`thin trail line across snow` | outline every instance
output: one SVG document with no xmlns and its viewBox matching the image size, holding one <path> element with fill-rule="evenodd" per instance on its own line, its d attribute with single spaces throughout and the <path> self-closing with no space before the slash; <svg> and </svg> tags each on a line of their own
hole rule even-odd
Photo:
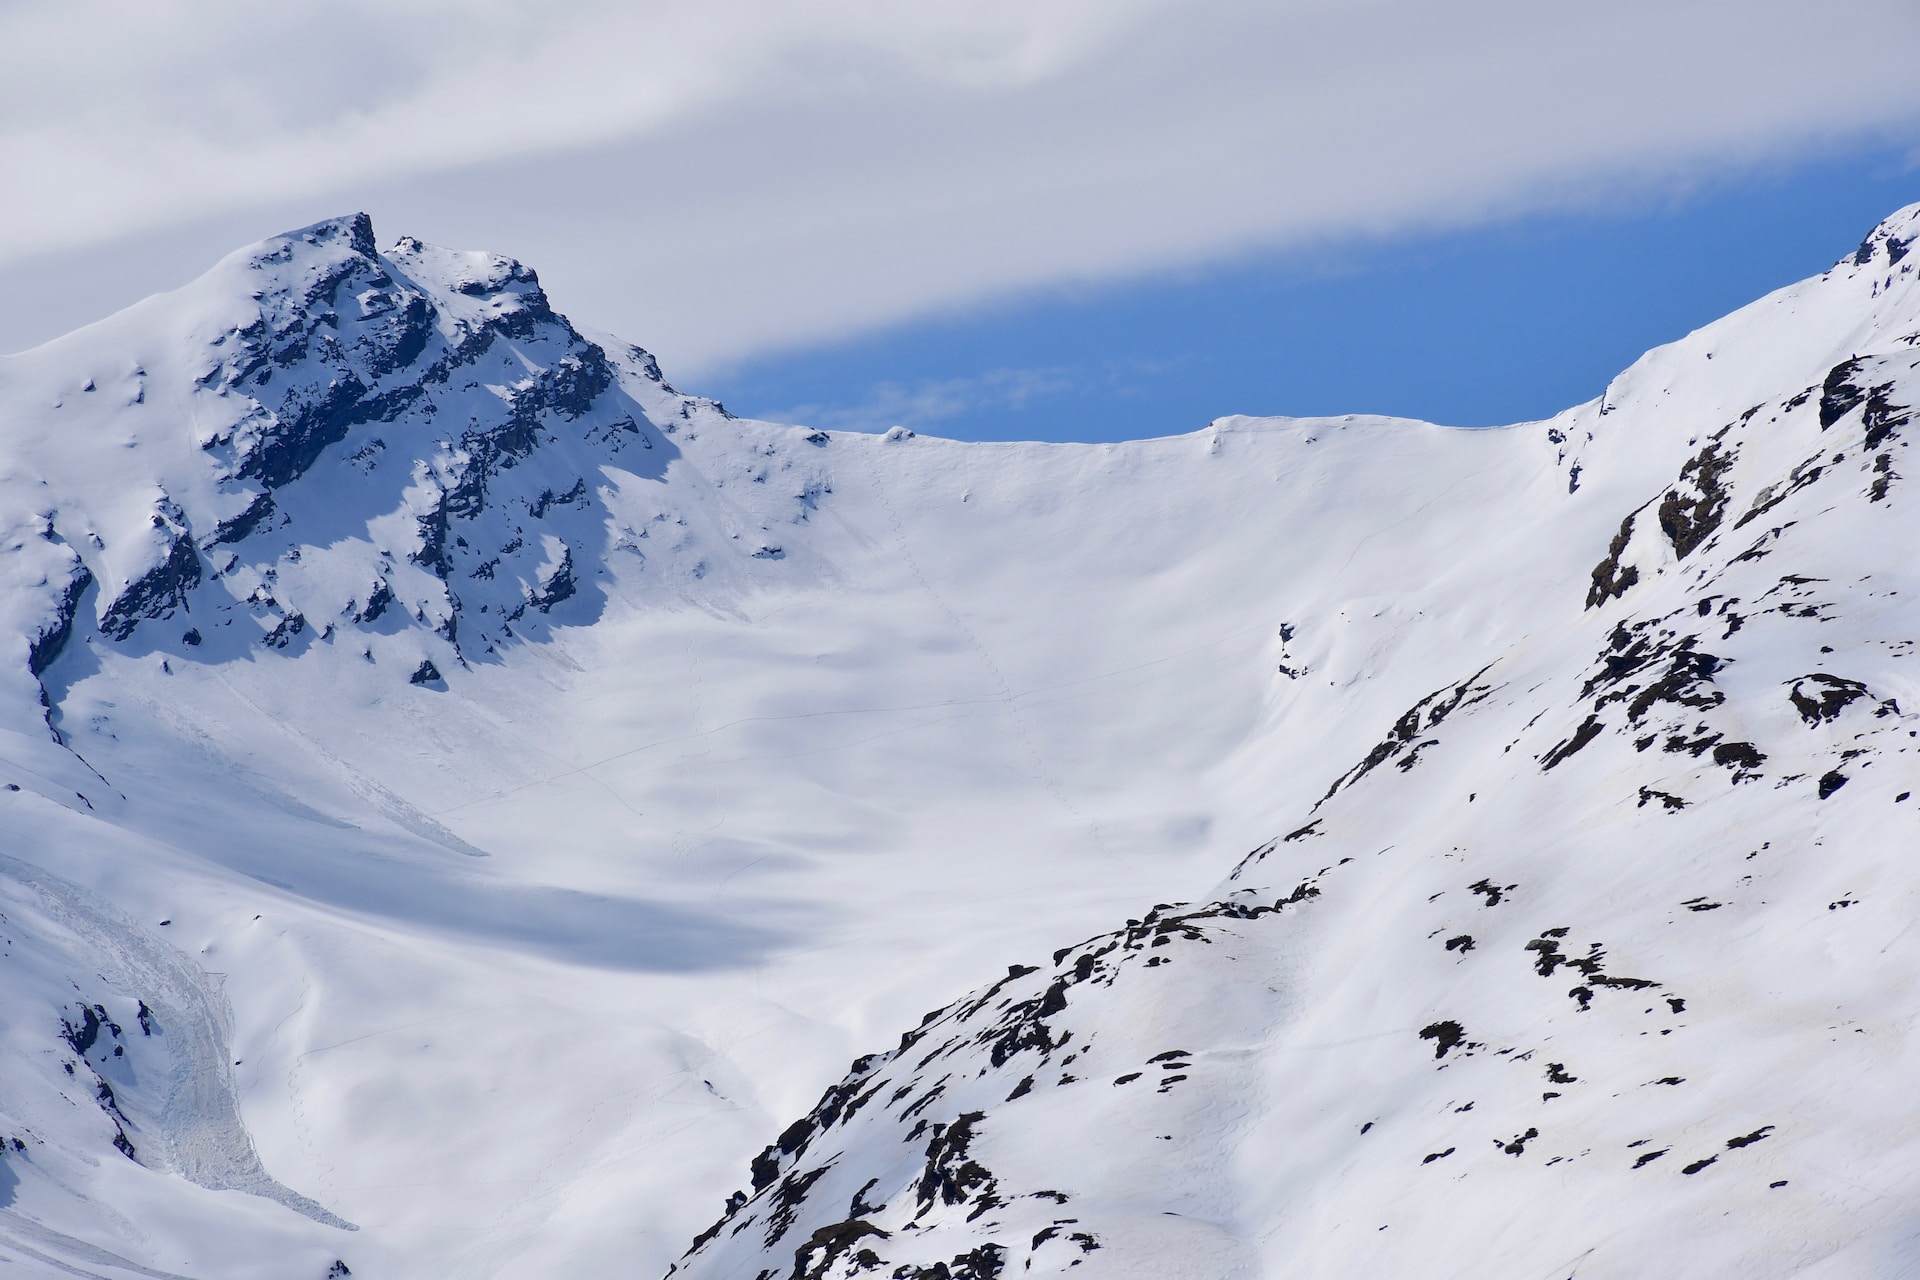
<svg viewBox="0 0 1920 1280">
<path fill-rule="evenodd" d="M 1017 707 L 1022 703 L 1046 695 L 1110 680 L 1204 653 L 1254 633 L 1265 634 L 1270 628 L 1265 621 L 1236 629 L 1197 645 L 1139 663 L 1064 682 L 994 696 L 943 699 L 926 702 L 744 716 L 685 734 L 649 741 L 558 772 L 456 804 L 431 811 L 431 816 L 439 817 L 509 797 L 531 789 L 560 782 L 632 756 L 674 745 L 710 738 L 724 732 L 749 725 L 793 722 L 815 719 L 892 714 L 973 707 Z"/>
<path fill-rule="evenodd" d="M 298 1056 L 303 1059 L 350 1045 L 426 1025 L 486 1012 L 511 1005 L 512 1001 L 503 1000 L 469 1008 L 431 1015 L 388 1026 L 324 1045 L 315 1046 L 304 1051 Z"/>
<path fill-rule="evenodd" d="M 376 805 L 397 825 L 454 852 L 476 857 L 490 856 L 433 820 L 432 816 L 368 776 L 310 736 L 300 731 L 287 718 L 275 716 L 256 702 L 218 668 L 209 668 L 216 680 L 263 721 L 303 748 L 351 791 Z"/>
<path fill-rule="evenodd" d="M 306 1113 L 304 1088 L 301 1082 L 310 1060 L 326 1052 L 425 1025 L 485 1012 L 508 1005 L 510 1001 L 500 1001 L 477 1007 L 432 1015 L 371 1031 L 328 1044 L 311 1047 L 295 1055 L 289 1064 L 286 1075 L 290 1110 L 294 1118 L 296 1139 L 315 1172 L 315 1181 L 326 1204 L 336 1203 L 340 1190 L 337 1178 L 338 1170 L 324 1155 Z M 300 1003 L 282 1024 L 305 1009 L 311 989 L 310 981 L 304 977 Z"/>
<path fill-rule="evenodd" d="M 582 1111 L 580 1124 L 553 1146 L 549 1159 L 531 1177 L 492 1184 L 520 1186 L 524 1189 L 497 1215 L 495 1223 L 462 1253 L 463 1264 L 454 1274 L 476 1274 L 469 1262 L 496 1257 L 499 1246 L 508 1239 L 526 1211 L 545 1208 L 550 1214 L 553 1201 L 607 1165 L 609 1147 L 615 1159 L 626 1159 L 650 1149 L 705 1118 L 697 1114 L 635 1144 L 625 1140 L 636 1119 L 654 1112 L 696 1077 L 685 1068 L 653 1083 L 607 1093 Z M 605 1117 L 610 1108 L 624 1107 L 624 1112 L 611 1124 Z M 595 1150 L 598 1158 L 589 1161 L 576 1158 L 576 1151 Z"/>
<path fill-rule="evenodd" d="M 316 1188 L 322 1203 L 336 1203 L 338 1189 L 334 1181 L 334 1167 L 322 1154 L 306 1112 L 304 1092 L 301 1083 L 302 1072 L 312 1050 L 295 1055 L 288 1067 L 286 1078 L 289 1098 L 289 1110 L 293 1118 L 296 1141 L 314 1172 Z M 290 1018 L 305 1010 L 311 987 L 310 981 L 303 973 L 300 999 Z"/>
<path fill-rule="evenodd" d="M 570 762 L 563 756 L 520 732 L 511 720 L 499 714 L 488 704 L 478 699 L 468 699 L 466 706 L 481 716 L 499 733 L 519 743 L 530 751 L 546 757 L 562 767 L 571 767 Z M 612 799 L 638 818 L 646 816 L 639 810 L 635 809 L 617 789 L 602 779 L 589 777 Z"/>
<path fill-rule="evenodd" d="M 1109 852 L 1099 824 L 1070 801 L 1058 781 L 1047 768 L 1025 720 L 1014 703 L 1014 691 L 998 663 L 973 629 L 934 588 L 913 553 L 910 538 L 879 476 L 869 472 L 870 486 L 889 520 L 901 558 L 924 593 L 976 655 L 991 677 L 1002 701 L 1008 706 L 1013 727 L 1027 757 L 1029 780 L 1039 785 L 1074 822 L 1085 826 L 1096 845 L 1104 852 Z"/>
<path fill-rule="evenodd" d="M 704 680 L 694 638 L 690 635 L 684 647 L 691 677 L 689 688 L 691 701 L 690 718 L 694 731 L 687 740 L 701 743 L 697 756 L 712 757 L 711 734 L 702 727 L 702 696 Z M 711 825 L 698 833 L 682 829 L 676 832 L 672 845 L 671 863 L 680 864 L 691 859 L 699 841 L 711 836 L 724 825 L 727 815 L 723 794 L 717 786 L 709 785 L 717 815 Z"/>
<path fill-rule="evenodd" d="M 1456 489 L 1493 472 L 1495 467 L 1489 466 L 1462 477 L 1442 489 L 1398 520 L 1371 530 L 1358 540 L 1347 558 L 1331 576 L 1336 580 L 1341 577 L 1368 543 L 1379 536 L 1410 523 Z"/>
</svg>

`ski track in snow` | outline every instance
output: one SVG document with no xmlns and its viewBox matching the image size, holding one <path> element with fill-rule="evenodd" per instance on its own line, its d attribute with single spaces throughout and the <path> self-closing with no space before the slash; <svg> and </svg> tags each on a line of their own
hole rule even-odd
<svg viewBox="0 0 1920 1280">
<path fill-rule="evenodd" d="M 1015 694 L 1000 667 L 974 631 L 932 586 L 913 553 L 909 537 L 883 484 L 875 482 L 872 492 L 884 511 L 898 546 L 900 555 L 916 584 L 951 628 L 977 657 L 991 678 L 995 691 L 993 701 L 1005 706 L 1016 731 L 1029 771 L 1028 781 L 1042 789 L 1076 825 L 1086 826 L 1096 845 L 1102 845 L 1098 825 L 1075 807 L 1049 772 L 1022 719 Z"/>
</svg>

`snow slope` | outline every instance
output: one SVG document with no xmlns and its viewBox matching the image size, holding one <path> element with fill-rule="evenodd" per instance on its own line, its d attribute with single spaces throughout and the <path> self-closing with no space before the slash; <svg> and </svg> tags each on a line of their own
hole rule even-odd
<svg viewBox="0 0 1920 1280">
<path fill-rule="evenodd" d="M 1895 216 L 1838 267 L 1646 356 L 1595 401 L 1545 423 L 1481 432 L 1378 419 L 1224 419 L 1193 435 L 1114 446 L 978 445 L 749 423 L 670 388 L 644 351 L 576 331 L 519 263 L 402 241 L 381 253 L 363 216 L 319 224 L 234 254 L 200 281 L 0 365 L 0 831 L 5 833 L 0 1252 L 21 1275 L 748 1276 L 1765 1275 L 1904 1275 L 1915 1186 L 1901 1082 L 1916 1007 L 1906 989 L 1916 735 L 1904 434 L 1920 335 L 1915 209 Z"/>
</svg>

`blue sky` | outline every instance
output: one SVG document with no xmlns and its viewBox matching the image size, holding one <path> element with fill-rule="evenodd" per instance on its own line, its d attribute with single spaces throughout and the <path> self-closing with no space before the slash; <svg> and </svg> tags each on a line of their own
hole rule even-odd
<svg viewBox="0 0 1920 1280">
<path fill-rule="evenodd" d="M 1765 170 L 1682 197 L 1632 201 L 1604 212 L 1537 216 L 1456 233 L 1350 242 L 1092 288 L 1056 289 L 704 373 L 697 388 L 745 415 L 872 431 L 896 424 L 956 438 L 1103 441 L 1186 432 L 1229 413 L 1310 415 L 1368 411 L 1462 425 L 1491 425 L 1543 417 L 1593 396 L 1638 355 L 1779 287 L 1823 270 L 1893 209 L 1920 200 L 1920 174 L 1907 151 L 1880 147 Z"/>
</svg>

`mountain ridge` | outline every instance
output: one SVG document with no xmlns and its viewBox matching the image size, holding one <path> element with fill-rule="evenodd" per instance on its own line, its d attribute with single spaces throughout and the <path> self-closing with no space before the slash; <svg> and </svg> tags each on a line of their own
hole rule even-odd
<svg viewBox="0 0 1920 1280">
<path fill-rule="evenodd" d="M 1073 1146 L 1035 1149 L 1010 1132 L 998 1149 L 1030 1172 L 1037 1161 L 1047 1186 L 1014 1193 L 975 1151 L 976 1140 L 1000 1130 L 1000 1113 L 1019 1130 L 1034 1129 L 1035 1086 L 1037 1077 L 1054 1076 L 1040 1085 L 1110 1094 L 1114 1088 L 1140 1091 L 1142 1111 L 1189 1079 L 1196 1058 L 1214 1058 L 1213 1104 L 1233 1087 L 1231 1059 L 1247 1056 L 1242 1048 L 1186 1048 L 1200 1040 L 1173 1010 L 1188 1002 L 1258 1006 L 1260 982 L 1273 983 L 1267 974 L 1234 982 L 1215 956 L 1202 956 L 1213 989 L 1184 998 L 1138 995 L 1118 1012 L 1100 1007 L 1096 988 L 1117 985 L 1128 961 L 1133 961 L 1132 986 L 1152 986 L 1147 971 L 1172 962 L 1194 942 L 1229 950 L 1226 962 L 1245 961 L 1258 920 L 1266 930 L 1300 911 L 1316 911 L 1342 868 L 1366 856 L 1369 842 L 1350 839 L 1320 849 L 1329 815 L 1315 816 L 1325 804 L 1385 763 L 1409 774 L 1429 748 L 1445 749 L 1445 721 L 1503 693 L 1503 681 L 1482 679 L 1509 662 L 1497 659 L 1452 687 L 1443 687 L 1409 708 L 1379 745 L 1333 783 L 1299 828 L 1256 849 L 1237 865 L 1226 884 L 1254 879 L 1287 843 L 1312 843 L 1314 860 L 1343 855 L 1284 887 L 1310 864 L 1295 856 L 1281 876 L 1184 909 L 1163 903 L 1119 932 L 1055 952 L 1051 967 L 1015 965 L 1000 983 L 929 1015 L 920 1028 L 907 1032 L 896 1049 L 860 1058 L 844 1081 L 830 1089 L 808 1115 L 791 1125 L 752 1165 L 751 1192 L 736 1193 L 723 1217 L 702 1234 L 671 1273 L 822 1278 L 882 1274 L 898 1277 L 986 1280 L 1014 1270 L 1056 1273 L 1091 1264 L 1094 1274 L 1219 1275 L 1292 1271 L 1303 1263 L 1299 1246 L 1253 1253 L 1232 1247 L 1232 1240 L 1183 1227 L 1153 1232 L 1145 1223 L 1188 1216 L 1160 1206 L 1189 1201 L 1195 1189 L 1191 1173 L 1141 1194 L 1165 1175 L 1165 1157 L 1139 1152 L 1136 1188 L 1116 1205 L 1092 1205 L 1060 1188 L 1088 1182 L 1105 1189 L 1115 1180 L 1109 1162 L 1127 1159 L 1093 1136 L 1114 1127 L 1116 1107 L 1100 1098 L 1077 1103 L 1080 1114 L 1064 1131 L 1075 1135 Z M 1721 525 L 1734 534 L 1820 479 L 1824 467 L 1848 460 L 1848 441 L 1826 439 L 1827 432 L 1857 417 L 1859 450 L 1873 479 L 1863 495 L 1871 505 L 1885 503 L 1898 476 L 1891 459 L 1912 413 L 1905 407 L 1920 360 L 1909 356 L 1856 355 L 1833 366 L 1815 387 L 1754 406 L 1707 437 L 1708 443 L 1681 467 L 1671 486 L 1628 513 L 1593 573 L 1584 612 L 1605 612 L 1647 581 L 1634 603 L 1664 585 L 1669 598 L 1684 586 L 1679 566 L 1698 550 L 1704 559 L 1718 549 Z M 1741 598 L 1697 590 L 1737 573 L 1737 566 L 1773 555 L 1793 520 L 1748 537 L 1753 543 L 1698 571 L 1683 607 L 1660 616 L 1616 619 L 1579 693 L 1593 708 L 1570 726 L 1551 726 L 1558 738 L 1536 736 L 1532 759 L 1544 778 L 1601 739 L 1613 705 L 1625 703 L 1623 730 L 1638 755 L 1658 744 L 1665 753 L 1704 763 L 1690 771 L 1696 780 L 1723 770 L 1733 787 L 1765 779 L 1785 753 L 1768 741 L 1769 752 L 1691 719 L 1721 710 L 1729 696 L 1715 685 L 1735 660 L 1704 651 L 1699 635 L 1682 634 L 1675 617 L 1716 618 L 1728 642 L 1753 615 L 1733 612 Z M 1817 670 L 1785 681 L 1788 702 L 1805 728 L 1822 729 L 1858 703 L 1891 727 L 1863 724 L 1851 741 L 1886 739 L 1875 747 L 1842 747 L 1802 773 L 1788 773 L 1776 786 L 1802 785 L 1818 803 L 1827 804 L 1859 773 L 1881 760 L 1915 751 L 1899 737 L 1914 738 L 1920 717 L 1902 713 L 1897 697 L 1881 697 L 1864 681 Z M 1794 1204 L 1786 1230 L 1776 1227 L 1779 1207 L 1756 1202 L 1722 1210 L 1722 1218 L 1742 1211 L 1744 1221 L 1703 1234 L 1700 1221 L 1662 1231 L 1668 1249 L 1681 1241 L 1714 1274 L 1803 1274 L 1803 1264 L 1832 1261 L 1797 1249 L 1779 1253 L 1780 1236 L 1799 1237 L 1818 1214 Z M 1584 955 L 1572 953 L 1565 925 L 1545 929 L 1516 949 L 1538 976 L 1549 979 L 1562 970 L 1578 975 L 1568 993 L 1576 1018 L 1589 1013 L 1611 992 L 1661 992 L 1645 1012 L 1665 1014 L 1677 1024 L 1656 1028 L 1662 1038 L 1684 1029 L 1689 1000 L 1660 980 L 1612 973 L 1603 943 L 1590 942 Z M 1509 1254 L 1497 1265 L 1500 1273 L 1531 1274 L 1563 1257 L 1579 1273 L 1644 1274 L 1645 1259 L 1623 1265 L 1580 1243 L 1645 1225 L 1651 1206 L 1616 1176 L 1597 1203 L 1594 1188 L 1581 1188 L 1591 1218 L 1542 1249 L 1536 1239 L 1519 1259 Z M 1736 491 L 1722 482 L 1740 459 L 1741 436 L 1734 434 L 1768 408 L 1812 422 L 1827 448 L 1839 447 L 1828 464 L 1821 448 L 1772 483 L 1759 485 L 1737 518 L 1729 505 Z M 1526 1156 L 1531 1143 L 1565 1142 L 1544 1116 L 1581 1081 L 1562 1061 L 1544 1067 L 1544 1085 L 1538 1104 L 1516 1106 L 1511 1083 L 1503 1090 L 1508 1109 L 1519 1113 L 1492 1136 L 1490 1156 L 1485 1133 L 1473 1169 Z M 1496 1049 L 1476 1039 L 1445 1007 L 1435 1006 L 1415 1035 L 1410 1027 L 1401 1058 L 1417 1062 L 1431 1046 L 1435 1074 L 1479 1052 L 1526 1061 L 1551 1051 L 1547 1044 L 1512 1043 Z M 1748 1097 L 1709 1099 L 1736 1113 L 1725 1122 L 1729 1132 L 1720 1148 L 1695 1140 L 1696 1150 L 1671 1161 L 1681 1178 L 1694 1178 L 1724 1159 L 1732 1163 L 1764 1140 L 1801 1138 L 1785 1109 L 1772 1121 L 1735 1134 L 1759 1114 Z M 1484 1259 L 1439 1263 L 1423 1235 L 1409 1255 L 1370 1244 L 1362 1269 L 1446 1266 L 1446 1274 L 1486 1274 Z M 1898 268 L 1912 239 L 1895 233 L 1914 216 L 1909 211 L 1877 229 L 1851 258 L 1851 266 Z M 1635 809 L 1673 816 L 1704 798 L 1662 776 L 1639 784 Z M 1128 1047 L 1112 1057 L 1107 1076 L 1086 1080 L 1064 1069 L 1093 1052 L 1094 1039 L 1120 1037 Z M 1619 1141 L 1621 1170 L 1634 1175 L 1675 1149 L 1645 1137 Z M 1464 889 L 1481 897 L 1483 911 L 1510 901 L 1522 888 L 1484 875 Z M 1396 1216 L 1385 1206 L 1417 1203 L 1423 1192 L 1391 1186 L 1369 1189 L 1382 1217 Z M 1443 950 L 1463 966 L 1486 941 L 1464 931 L 1447 938 Z M 1816 580 L 1789 573 L 1761 596 L 1805 597 Z M 1796 604 L 1790 599 L 1764 611 L 1792 618 L 1825 617 L 1832 604 Z M 1687 1080 L 1650 1061 L 1642 1072 L 1652 1087 L 1678 1089 Z M 1206 1127 L 1164 1119 L 1184 1147 L 1205 1145 Z M 1422 1171 L 1462 1149 L 1436 1141 L 1407 1168 Z M 1728 906 L 1698 894 L 1669 908 L 1697 917 Z M 1089 990 L 1097 1001 L 1085 1021 L 1070 1021 L 1074 990 Z M 1594 1147 L 1540 1157 L 1543 1168 L 1590 1158 Z M 900 1111 L 890 1145 L 888 1120 L 854 1117 L 870 1104 L 877 1111 Z M 1465 860 L 1452 887 L 1457 894 L 1474 867 L 1456 843 L 1447 857 Z M 898 1064 L 944 1030 L 949 1036 L 902 1071 Z M 1871 1265 L 1858 1256 L 1874 1247 L 1857 1239 L 1834 1256 L 1855 1255 L 1853 1265 Z M 1825 905 L 1833 918 L 1859 901 L 1850 892 Z M 1122 1248 L 1117 1272 L 1100 1265 L 1099 1250 Z M 1473 1110 L 1474 1099 L 1454 1099 L 1438 1109 L 1458 1114 Z M 1354 1122 L 1356 1141 L 1381 1123 L 1379 1117 Z M 1502 754 L 1523 743 L 1541 717 L 1537 713 Z M 1569 493 L 1578 489 L 1580 462 L 1569 465 Z M 1907 802 L 1912 787 L 1896 796 L 1889 787 L 1880 801 Z M 1155 1072 L 1161 1079 L 1150 1095 L 1138 1081 Z M 1919 771 L 1909 759 L 1899 775 L 1910 784 Z M 949 1085 L 967 1092 L 967 1102 L 948 1102 Z M 1779 829 L 1751 820 L 1744 829 L 1762 834 Z M 1601 1214 L 1599 1203 L 1615 1210 L 1624 1200 L 1633 1206 L 1626 1213 Z M 1216 1201 L 1201 1218 L 1218 1220 L 1224 1207 Z M 1146 1049 L 1162 1041 L 1181 1046 L 1148 1055 Z M 1500 784 L 1503 796 L 1525 785 L 1516 779 Z M 1793 1179 L 1768 1181 L 1768 1191 L 1786 1189 Z M 1912 703 L 1912 681 L 1894 680 Z M 1769 1173 L 1788 1172 L 1783 1161 L 1768 1161 Z M 1856 1148 L 1871 1145 L 1871 1136 L 1855 1132 Z M 1655 782 L 1694 794 L 1692 798 L 1654 787 Z M 1898 1257 L 1897 1234 L 1882 1258 Z M 1150 1042 L 1140 1032 L 1149 1026 L 1163 1033 Z M 1656 728 L 1658 714 L 1674 717 L 1663 731 Z M 963 1034 L 970 1022 L 986 1024 L 970 1036 Z M 1910 349 L 1920 334 L 1896 339 Z M 969 1055 L 986 1063 L 969 1073 Z M 1392 842 L 1372 856 L 1384 857 L 1397 847 Z M 1750 860 L 1773 844 L 1763 839 Z M 1199 1033 L 1218 1041 L 1219 1027 Z M 1831 1226 L 1819 1235 L 1841 1240 Z M 1426 935 L 1431 940 L 1448 931 L 1444 926 Z M 1663 1182 L 1654 1196 L 1672 1195 Z M 844 1127 L 837 1144 L 829 1129 Z M 1339 1270 L 1350 1275 L 1357 1257 Z M 1043 1131 L 1060 1123 L 1041 1119 Z M 1697 1197 L 1687 1212 L 1700 1213 Z"/>
<path fill-rule="evenodd" d="M 1022 1271 L 1205 1276 L 1457 1266 L 1450 1274 L 1641 1274 L 1676 1257 L 1701 1274 L 1879 1274 L 1904 1237 L 1858 1207 L 1849 1177 L 1902 1187 L 1899 1105 L 1873 1082 L 1902 1059 L 1909 1016 L 1878 952 L 1902 947 L 1897 780 L 1913 773 L 1902 471 L 1920 325 L 1910 254 L 1920 205 L 1893 216 L 1836 267 L 1643 357 L 1596 400 L 1542 423 L 1471 432 L 1380 419 L 1220 420 L 1195 434 L 1122 446 L 976 446 L 753 423 L 672 389 L 641 350 L 582 336 L 516 262 L 400 241 L 380 255 L 365 217 L 333 219 L 232 255 L 202 283 L 0 364 L 5 626 L 17 639 L 0 726 L 13 885 L 60 882 L 145 947 L 224 967 L 201 1055 L 146 982 L 42 925 L 20 935 L 53 960 L 12 981 L 0 1248 L 77 1265 L 239 1276 L 269 1257 L 368 1274 L 626 1273 L 637 1259 L 689 1275 L 979 1277 Z M 277 1191 L 237 1209 L 167 1150 L 234 1149 L 219 1114 L 156 1089 L 191 1063 L 225 1095 Z M 1817 1013 L 1817 976 L 1848 997 Z"/>
</svg>

